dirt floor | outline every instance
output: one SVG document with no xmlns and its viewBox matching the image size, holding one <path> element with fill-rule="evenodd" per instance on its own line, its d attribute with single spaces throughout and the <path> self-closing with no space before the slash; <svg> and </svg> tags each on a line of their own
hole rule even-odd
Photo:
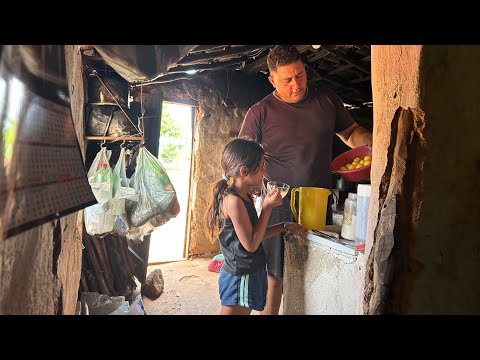
<svg viewBox="0 0 480 360">
<path fill-rule="evenodd" d="M 218 273 L 207 271 L 207 265 L 213 258 L 199 258 L 156 265 L 149 265 L 146 275 L 155 269 L 160 268 L 164 279 L 164 290 L 160 297 L 153 301 L 144 296 L 142 298 L 146 312 L 150 315 L 215 315 L 219 314 L 221 308 L 218 290 Z M 258 312 L 252 310 L 252 314 L 258 314 Z"/>
</svg>

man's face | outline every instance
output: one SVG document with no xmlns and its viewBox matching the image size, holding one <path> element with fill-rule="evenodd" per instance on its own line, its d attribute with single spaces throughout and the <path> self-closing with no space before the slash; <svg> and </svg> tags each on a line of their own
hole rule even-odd
<svg viewBox="0 0 480 360">
<path fill-rule="evenodd" d="M 295 103 L 301 100 L 305 97 L 307 84 L 307 77 L 304 64 L 301 60 L 295 62 L 284 66 L 278 66 L 276 71 L 269 76 L 270 83 L 276 88 L 277 94 L 281 99 L 289 103 Z"/>
</svg>

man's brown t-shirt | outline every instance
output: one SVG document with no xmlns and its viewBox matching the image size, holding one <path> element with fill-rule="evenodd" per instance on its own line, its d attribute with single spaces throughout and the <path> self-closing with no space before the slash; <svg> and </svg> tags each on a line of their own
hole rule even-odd
<svg viewBox="0 0 480 360">
<path fill-rule="evenodd" d="M 261 144 L 265 150 L 266 168 L 266 177 L 270 180 L 286 182 L 291 188 L 303 186 L 307 186 L 327 188 L 331 188 L 331 172 L 330 167 L 333 135 L 346 129 L 355 122 L 345 108 L 341 99 L 332 91 L 326 88 L 317 88 L 309 91 L 304 99 L 297 103 L 288 103 L 278 98 L 272 93 L 251 107 L 245 117 L 239 136 L 251 138 Z"/>
</svg>

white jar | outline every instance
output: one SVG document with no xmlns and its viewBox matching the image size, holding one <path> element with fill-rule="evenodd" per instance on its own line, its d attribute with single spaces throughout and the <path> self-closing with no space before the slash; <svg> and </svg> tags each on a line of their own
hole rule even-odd
<svg viewBox="0 0 480 360">
<path fill-rule="evenodd" d="M 355 239 L 356 217 L 357 193 L 349 193 L 344 205 L 343 223 L 342 225 L 341 236 L 342 238 L 354 241 Z"/>
<path fill-rule="evenodd" d="M 356 249 L 360 251 L 364 251 L 366 243 L 366 236 L 368 224 L 368 215 L 370 199 L 371 191 L 371 186 L 366 184 L 359 184 L 357 190 L 357 211 L 355 237 Z"/>
</svg>

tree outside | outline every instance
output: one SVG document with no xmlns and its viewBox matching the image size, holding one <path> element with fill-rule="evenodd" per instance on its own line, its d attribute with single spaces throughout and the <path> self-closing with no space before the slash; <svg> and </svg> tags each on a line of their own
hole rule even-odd
<svg viewBox="0 0 480 360">
<path fill-rule="evenodd" d="M 189 192 L 190 172 L 190 162 L 192 147 L 192 106 L 163 102 L 160 135 L 159 158 L 166 170 L 170 180 L 175 189 L 180 206 L 180 212 L 177 216 L 161 226 L 152 233 L 149 254 L 149 263 L 175 261 L 183 259 L 184 255 L 186 227 L 187 221 L 187 213 Z"/>
<path fill-rule="evenodd" d="M 190 160 L 191 155 L 189 149 L 185 145 L 189 143 L 189 139 L 186 135 L 179 123 L 170 112 L 171 104 L 164 103 L 162 109 L 162 113 L 160 137 L 159 157 L 163 163 L 168 164 L 183 160 Z"/>
</svg>

